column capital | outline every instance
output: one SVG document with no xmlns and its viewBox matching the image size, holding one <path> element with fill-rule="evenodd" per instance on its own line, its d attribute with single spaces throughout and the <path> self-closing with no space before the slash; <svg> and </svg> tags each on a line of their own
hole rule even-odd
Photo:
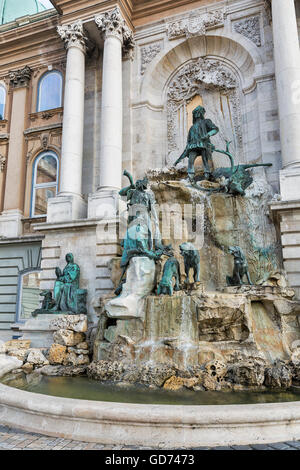
<svg viewBox="0 0 300 470">
<path fill-rule="evenodd" d="M 66 49 L 68 49 L 71 47 L 76 47 L 80 49 L 86 54 L 87 48 L 88 38 L 86 37 L 82 22 L 81 20 L 78 21 L 71 24 L 59 26 L 57 27 L 57 31 L 61 39 L 64 41 Z"/>
<path fill-rule="evenodd" d="M 105 39 L 108 37 L 115 37 L 121 41 L 125 54 L 134 48 L 134 41 L 133 34 L 132 30 L 128 27 L 124 19 L 119 6 L 113 9 L 95 17 L 95 21 L 98 28 Z"/>
<path fill-rule="evenodd" d="M 27 66 L 15 71 L 10 71 L 9 74 L 10 85 L 14 88 L 19 88 L 28 86 L 29 83 L 32 75 L 32 69 L 28 66 Z"/>
</svg>

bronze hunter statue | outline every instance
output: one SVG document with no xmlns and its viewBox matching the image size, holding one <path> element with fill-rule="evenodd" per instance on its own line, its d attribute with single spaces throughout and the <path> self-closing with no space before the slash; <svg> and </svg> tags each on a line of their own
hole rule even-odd
<svg viewBox="0 0 300 470">
<path fill-rule="evenodd" d="M 218 133 L 219 131 L 218 127 L 209 119 L 205 119 L 205 107 L 199 106 L 193 110 L 193 124 L 189 131 L 186 148 L 182 154 L 175 163 L 175 166 L 184 159 L 188 157 L 188 175 L 191 182 L 194 182 L 195 172 L 194 163 L 197 157 L 201 156 L 202 158 L 204 169 L 204 178 L 208 180 L 211 174 L 211 169 L 209 163 L 212 159 L 212 153 L 214 150 L 214 145 L 211 143 L 210 138 Z"/>
</svg>

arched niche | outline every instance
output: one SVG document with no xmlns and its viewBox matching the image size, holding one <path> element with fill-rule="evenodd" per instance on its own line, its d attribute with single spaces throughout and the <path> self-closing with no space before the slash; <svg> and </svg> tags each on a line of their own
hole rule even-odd
<svg viewBox="0 0 300 470">
<path fill-rule="evenodd" d="M 212 32 L 204 36 L 196 37 L 169 42 L 161 53 L 157 55 L 149 66 L 140 85 L 139 95 L 134 106 L 136 122 L 142 122 L 141 129 L 137 131 L 142 135 L 140 142 L 147 142 L 146 152 L 144 144 L 138 142 L 134 147 L 134 165 L 136 173 L 141 176 L 148 167 L 157 168 L 170 166 L 179 152 L 183 150 L 186 127 L 180 137 L 176 131 L 178 140 L 172 154 L 172 138 L 174 144 L 174 134 L 170 120 L 170 94 L 169 90 L 177 75 L 186 67 L 198 66 L 200 74 L 204 70 L 203 83 L 200 78 L 197 85 L 199 90 L 194 89 L 183 97 L 187 105 L 198 95 L 204 102 L 208 101 L 207 117 L 212 117 L 209 108 L 212 104 L 208 97 L 214 93 L 223 96 L 230 105 L 224 112 L 232 122 L 234 146 L 233 150 L 237 153 L 237 161 L 242 162 L 260 158 L 261 150 L 257 149 L 255 154 L 247 146 L 248 141 L 259 141 L 259 125 L 252 133 L 249 138 L 247 134 L 247 124 L 244 119 L 247 112 L 247 104 L 246 95 L 251 95 L 251 103 L 254 113 L 258 112 L 253 103 L 256 99 L 256 86 L 255 77 L 261 73 L 263 60 L 257 48 L 248 40 L 235 33 L 224 35 L 224 31 L 218 35 Z M 231 139 L 230 133 L 225 131 L 224 126 L 220 125 L 222 131 L 219 137 Z M 223 165 L 225 161 L 221 156 L 217 161 Z M 217 147 L 224 148 L 220 140 Z"/>
<path fill-rule="evenodd" d="M 187 62 L 176 71 L 169 80 L 165 89 L 165 97 L 167 120 L 167 140 L 168 144 L 166 162 L 168 166 L 173 164 L 180 155 L 185 147 L 189 128 L 192 124 L 192 110 L 199 105 L 204 106 L 207 111 L 207 117 L 217 125 L 219 132 L 212 140 L 217 149 L 225 150 L 225 142 L 230 140 L 232 153 L 237 156 L 239 162 L 244 162 L 244 156 L 241 107 L 242 97 L 239 77 L 231 67 L 222 61 L 206 57 L 201 57 Z M 218 153 L 213 153 L 214 166 L 228 166 L 228 158 Z"/>
</svg>

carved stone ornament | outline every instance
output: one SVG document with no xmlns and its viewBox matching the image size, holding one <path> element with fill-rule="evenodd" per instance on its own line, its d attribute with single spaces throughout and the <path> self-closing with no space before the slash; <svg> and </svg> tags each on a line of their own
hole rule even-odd
<svg viewBox="0 0 300 470">
<path fill-rule="evenodd" d="M 188 103 L 199 93 L 204 89 L 218 89 L 228 96 L 232 112 L 233 127 L 239 149 L 242 151 L 242 130 L 241 123 L 242 121 L 237 79 L 231 70 L 224 64 L 220 60 L 199 58 L 191 61 L 179 69 L 177 73 L 171 81 L 168 88 L 167 99 L 168 147 L 168 154 L 179 151 L 178 144 L 177 111 L 181 104 Z M 170 158 L 167 159 L 172 163 Z"/>
<path fill-rule="evenodd" d="M 162 50 L 162 46 L 160 42 L 158 43 L 151 44 L 141 47 L 141 75 L 142 75 L 146 72 L 147 67 L 161 50 Z"/>
<path fill-rule="evenodd" d="M 45 148 L 45 151 L 48 147 L 49 143 L 49 133 L 43 133 L 45 134 L 41 134 L 40 137 L 41 144 L 44 150 Z"/>
<path fill-rule="evenodd" d="M 95 17 L 95 21 L 98 28 L 103 35 L 104 39 L 111 36 L 116 37 L 122 42 L 124 52 L 127 53 L 131 50 L 133 50 L 135 45 L 133 33 L 126 23 L 118 6 L 112 10 L 105 12 L 105 13 Z"/>
<path fill-rule="evenodd" d="M 74 46 L 80 48 L 85 52 L 86 52 L 88 38 L 85 35 L 85 34 L 82 22 L 80 20 L 72 24 L 68 25 L 57 26 L 57 31 L 60 37 L 65 43 L 65 47 L 67 48 Z"/>
<path fill-rule="evenodd" d="M 16 88 L 27 86 L 28 86 L 29 83 L 33 72 L 31 68 L 27 66 L 23 68 L 15 71 L 10 71 L 9 74 L 10 85 Z"/>
<path fill-rule="evenodd" d="M 189 37 L 204 35 L 206 32 L 207 28 L 215 26 L 224 24 L 224 11 L 218 11 L 206 13 L 198 16 L 193 15 L 187 18 L 182 19 L 168 24 L 167 27 L 167 35 L 169 40 L 176 39 L 180 37 L 184 37 L 191 38 Z"/>
<path fill-rule="evenodd" d="M 0 171 L 3 172 L 6 166 L 6 157 L 4 157 L 4 156 L 0 154 Z"/>
<path fill-rule="evenodd" d="M 260 47 L 261 45 L 261 38 L 260 17 L 258 16 L 247 18 L 233 23 L 233 28 L 237 33 L 241 34 L 253 42 L 256 46 Z"/>
</svg>

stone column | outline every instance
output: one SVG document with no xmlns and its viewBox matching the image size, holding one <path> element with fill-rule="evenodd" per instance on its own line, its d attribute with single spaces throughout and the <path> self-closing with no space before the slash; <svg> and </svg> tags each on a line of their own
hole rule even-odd
<svg viewBox="0 0 300 470">
<path fill-rule="evenodd" d="M 83 148 L 84 111 L 85 65 L 86 42 L 82 22 L 79 21 L 71 25 L 58 26 L 57 30 L 59 35 L 64 40 L 67 51 L 67 58 L 64 103 L 63 127 L 62 140 L 62 147 L 60 171 L 60 184 L 58 197 L 48 200 L 47 222 L 67 221 L 86 218 L 86 203 L 82 196 L 82 170 Z"/>
<path fill-rule="evenodd" d="M 32 70 L 27 66 L 19 70 L 10 72 L 10 84 L 13 90 L 13 94 L 10 127 L 10 136 L 7 163 L 7 169 L 3 211 L 0 217 L 0 236 L 11 238 L 17 237 L 22 234 L 22 225 L 21 220 L 23 216 L 24 196 L 25 169 L 24 146 L 24 131 L 28 112 L 27 107 L 28 91 Z"/>
<path fill-rule="evenodd" d="M 102 95 L 101 130 L 100 166 L 99 185 L 97 192 L 90 197 L 89 202 L 88 216 L 92 218 L 110 218 L 115 216 L 118 211 L 118 192 L 121 188 L 122 168 L 123 110 L 122 83 L 122 49 L 129 50 L 133 48 L 133 34 L 126 24 L 120 10 L 117 6 L 115 9 L 105 13 L 96 17 L 95 21 L 104 39 L 103 66 Z"/>
<path fill-rule="evenodd" d="M 294 0 L 272 0 L 272 13 L 275 63 L 275 70 L 277 89 L 280 123 L 281 144 L 282 154 L 282 163 L 283 169 L 280 176 L 281 190 L 281 195 L 283 200 L 300 200 L 300 193 L 299 189 L 300 183 L 300 97 L 300 55 L 296 16 Z"/>
</svg>

